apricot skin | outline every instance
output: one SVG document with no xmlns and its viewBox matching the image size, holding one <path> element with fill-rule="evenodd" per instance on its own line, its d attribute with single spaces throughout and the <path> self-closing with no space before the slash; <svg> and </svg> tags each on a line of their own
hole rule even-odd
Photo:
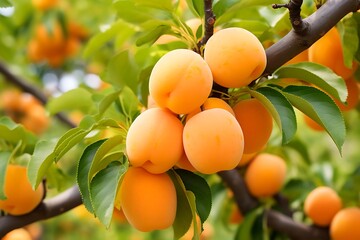
<svg viewBox="0 0 360 240">
<path fill-rule="evenodd" d="M 175 219 L 177 204 L 176 190 L 170 177 L 166 173 L 158 174 L 152 174 L 141 168 L 130 167 L 125 174 L 115 201 L 120 201 L 119 205 L 120 205 L 129 223 L 138 230 L 145 232 L 156 230 L 166 229 L 172 225 Z"/>
<path fill-rule="evenodd" d="M 331 239 L 336 240 L 356 240 L 360 239 L 360 208 L 356 207 L 350 207 L 339 211 L 335 216 L 332 221 L 331 223 L 330 230 Z"/>
<path fill-rule="evenodd" d="M 245 173 L 245 181 L 248 188 L 251 194 L 256 197 L 269 197 L 273 195 L 279 191 L 283 185 L 286 175 L 286 165 L 285 161 L 281 158 L 275 155 L 266 153 L 261 153 L 254 158 L 249 165 Z"/>
<path fill-rule="evenodd" d="M 259 100 L 254 98 L 250 99 L 243 100 L 237 103 L 233 108 L 236 118 L 240 125 L 243 131 L 244 137 L 244 153 L 248 154 L 260 151 L 267 143 L 269 139 L 272 132 L 273 124 L 272 117 L 268 111 Z"/>
<path fill-rule="evenodd" d="M 129 128 L 126 140 L 126 151 L 130 164 L 136 167 L 143 167 L 148 171 L 152 173 L 161 173 L 165 172 L 175 165 L 180 159 L 183 153 L 182 140 L 183 126 L 177 117 L 167 109 L 156 108 L 152 108 L 145 111 L 138 116 Z"/>
<path fill-rule="evenodd" d="M 209 65 L 213 74 L 214 81 L 220 85 L 229 88 L 236 88 L 248 85 L 249 84 L 260 76 L 266 67 L 266 58 L 265 51 L 260 41 L 250 32 L 241 28 L 227 28 L 218 31 L 209 39 L 205 47 L 204 58 Z"/>
<path fill-rule="evenodd" d="M 316 224 L 320 226 L 328 226 L 331 222 L 336 213 L 341 210 L 342 206 L 342 200 L 334 190 L 328 187 L 322 186 L 323 187 L 318 187 L 309 193 L 304 203 L 304 211 L 309 218 Z"/>
<path fill-rule="evenodd" d="M 28 213 L 35 209 L 39 205 L 43 198 L 44 194 L 44 188 L 42 184 L 34 191 L 27 177 L 27 171 L 26 167 L 14 165 L 8 165 L 6 172 L 5 185 L 5 194 L 8 198 L 5 200 L 0 200 L 0 209 L 12 215 L 23 215 Z"/>
<path fill-rule="evenodd" d="M 356 70 L 356 66 L 355 61 L 350 69 L 344 65 L 344 60 L 342 46 L 339 31 L 334 27 L 316 42 L 309 48 L 309 61 L 318 63 L 326 66 L 345 79 L 349 78 L 354 72 Z"/>
<path fill-rule="evenodd" d="M 199 113 L 194 116 L 185 124 L 183 136 L 183 142 L 186 155 L 192 165 L 198 172 L 206 174 L 215 173 L 219 171 L 234 169 L 238 164 L 242 156 L 244 140 L 242 131 L 240 126 L 233 115 L 224 109 L 214 108 Z"/>
<path fill-rule="evenodd" d="M 202 105 L 208 97 L 211 91 L 213 81 L 212 74 L 209 67 L 199 54 L 187 49 L 177 49 L 169 52 L 162 57 L 155 65 L 151 73 L 149 83 L 149 91 L 156 103 L 160 107 L 168 108 L 175 113 L 180 114 L 185 114 L 189 113 Z"/>
</svg>

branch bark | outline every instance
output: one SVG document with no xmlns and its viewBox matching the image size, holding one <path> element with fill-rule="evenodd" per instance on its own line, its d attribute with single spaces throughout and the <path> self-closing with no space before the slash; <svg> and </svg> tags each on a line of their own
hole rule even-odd
<svg viewBox="0 0 360 240">
<path fill-rule="evenodd" d="M 8 232 L 17 228 L 23 227 L 31 223 L 51 218 L 57 216 L 66 212 L 74 208 L 82 203 L 81 195 L 77 186 L 74 186 L 56 196 L 56 197 L 43 201 L 35 210 L 25 215 L 17 216 L 7 215 L 0 218 L 0 239 L 4 237 Z"/>
<path fill-rule="evenodd" d="M 305 31 L 300 34 L 293 30 L 276 43 L 266 50 L 267 61 L 267 65 L 264 71 L 263 76 L 269 75 L 285 63 L 300 53 L 308 48 L 339 22 L 341 19 L 349 13 L 357 11 L 360 6 L 360 0 L 328 0 L 324 5 L 311 15 L 303 20 L 306 25 L 308 26 Z"/>
<path fill-rule="evenodd" d="M 295 56 L 309 47 L 329 30 L 348 13 L 357 11 L 360 6 L 360 0 L 328 0 L 319 10 L 304 20 L 308 26 L 307 30 L 301 34 L 291 31 L 282 39 L 266 50 L 267 60 L 267 66 L 263 74 L 264 76 L 269 75 L 279 67 Z M 75 186 L 51 199 L 45 201 L 31 213 L 21 216 L 8 216 L 0 217 L 0 237 L 3 237 L 9 231 L 26 225 L 35 222 L 57 216 L 81 204 L 81 197 L 78 188 Z M 267 210 L 266 215 L 269 226 L 276 231 L 282 232 L 295 239 L 305 239 L 310 240 L 314 239 L 321 240 L 329 240 L 328 230 L 297 223 L 290 218 L 273 210 Z M 257 207 L 259 203 L 248 192 L 244 182 L 240 175 L 234 170 L 219 172 L 219 175 L 234 193 L 236 201 L 240 209 L 244 214 Z M 0 73 L 5 76 L 8 80 L 18 86 L 23 90 L 31 93 L 45 103 L 47 99 L 38 91 L 27 85 L 25 81 L 16 81 L 20 79 L 11 74 L 0 62 Z"/>
</svg>

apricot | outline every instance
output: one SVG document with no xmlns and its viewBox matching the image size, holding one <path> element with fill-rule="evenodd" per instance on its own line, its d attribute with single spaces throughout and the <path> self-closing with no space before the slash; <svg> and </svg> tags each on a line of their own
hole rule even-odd
<svg viewBox="0 0 360 240">
<path fill-rule="evenodd" d="M 136 167 L 142 167 L 152 173 L 161 173 L 165 172 L 175 165 L 180 159 L 183 153 L 182 139 L 183 127 L 180 120 L 172 113 L 169 110 L 160 108 L 152 108 L 147 110 L 146 110 L 137 117 L 128 130 L 126 141 L 126 151 L 130 164 Z"/>
<path fill-rule="evenodd" d="M 190 162 L 187 157 L 185 153 L 184 153 L 181 158 L 176 164 L 177 167 L 183 169 L 193 172 L 196 172 L 196 170 Z"/>
<path fill-rule="evenodd" d="M 232 204 L 231 209 L 230 215 L 229 218 L 229 222 L 232 224 L 241 224 L 243 221 L 244 217 L 240 211 L 237 205 L 236 204 Z"/>
<path fill-rule="evenodd" d="M 355 108 L 357 105 L 359 101 L 360 92 L 358 87 L 356 79 L 353 77 L 351 77 L 345 80 L 345 81 L 348 93 L 347 99 L 346 100 L 347 104 L 345 104 L 336 99 L 335 100 L 336 104 L 337 104 L 341 111 L 349 111 Z"/>
<path fill-rule="evenodd" d="M 244 153 L 247 154 L 257 152 L 263 149 L 263 148 L 267 143 L 269 139 L 272 132 L 273 124 L 272 116 L 262 103 L 258 100 L 254 98 L 243 100 L 237 103 L 233 108 L 235 116 L 241 127 L 243 131 L 244 137 Z"/>
<path fill-rule="evenodd" d="M 116 221 L 116 222 L 120 224 L 124 224 L 127 223 L 127 220 L 125 215 L 122 209 L 118 210 L 120 209 L 114 208 L 112 219 Z"/>
<path fill-rule="evenodd" d="M 28 231 L 22 228 L 18 228 L 18 229 L 13 230 L 6 234 L 2 239 L 3 240 L 32 240 L 32 238 Z"/>
<path fill-rule="evenodd" d="M 180 114 L 185 114 L 189 113 L 202 105 L 208 97 L 211 91 L 213 81 L 211 72 L 209 67 L 199 54 L 187 49 L 177 49 L 169 52 L 162 57 L 155 65 L 151 73 L 149 83 L 149 88 L 150 94 L 154 99 L 158 106 L 168 108 L 175 113 Z"/>
<path fill-rule="evenodd" d="M 304 116 L 304 121 L 307 126 L 313 130 L 318 131 L 320 132 L 325 130 L 324 128 L 312 119 L 306 115 L 304 113 L 303 118 Z"/>
<path fill-rule="evenodd" d="M 32 0 L 32 3 L 35 8 L 39 10 L 43 10 L 41 11 L 47 10 L 54 7 L 58 4 L 58 0 Z"/>
<path fill-rule="evenodd" d="M 307 216 L 312 220 L 314 224 L 321 226 L 328 226 L 331 222 L 336 213 L 341 210 L 342 206 L 342 200 L 334 190 L 328 187 L 322 186 L 316 188 L 308 194 L 305 200 L 304 205 L 304 211 Z"/>
<path fill-rule="evenodd" d="M 252 161 L 254 157 L 259 153 L 255 152 L 253 153 L 247 153 L 249 154 L 244 153 L 238 165 L 239 166 L 241 167 L 246 165 L 251 161 Z"/>
<path fill-rule="evenodd" d="M 266 66 L 266 56 L 265 51 L 261 43 L 253 33 L 241 28 L 228 28 L 217 31 L 208 41 L 205 47 L 204 58 L 210 67 L 213 74 L 214 80 L 215 82 L 224 87 L 231 88 L 237 88 L 245 86 L 249 84 L 260 76 L 263 72 Z"/>
<path fill-rule="evenodd" d="M 175 187 L 170 177 L 166 173 L 158 174 L 153 174 L 148 172 L 142 168 L 130 167 L 125 174 L 116 198 L 128 221 L 131 225 L 140 231 L 146 232 L 156 230 L 166 229 L 172 225 L 175 219 L 177 206 L 177 200 Z"/>
<path fill-rule="evenodd" d="M 233 115 L 224 109 L 215 108 L 200 112 L 186 122 L 183 133 L 183 141 L 185 153 L 193 167 L 200 173 L 209 174 L 232 169 L 236 167 L 241 159 L 243 153 L 244 139 L 242 131 L 240 126 Z"/>
<path fill-rule="evenodd" d="M 203 110 L 206 110 L 214 108 L 220 108 L 228 111 L 233 115 L 235 116 L 235 114 L 233 110 L 230 105 L 220 98 L 210 97 L 204 102 L 202 106 L 193 111 L 187 115 L 186 120 L 187 121 L 192 117 L 197 114 Z"/>
<path fill-rule="evenodd" d="M 350 77 L 356 69 L 357 65 L 354 61 L 351 68 L 346 67 L 344 64 L 344 59 L 341 40 L 340 35 L 337 29 L 334 27 L 317 41 L 309 48 L 309 61 L 321 64 L 333 70 L 337 74 L 346 79 Z"/>
<path fill-rule="evenodd" d="M 332 239 L 335 240 L 356 240 L 360 239 L 360 208 L 356 207 L 350 207 L 341 210 L 336 214 L 331 223 L 330 228 L 330 234 Z"/>
<path fill-rule="evenodd" d="M 31 95 L 27 93 L 22 93 L 14 90 L 10 90 L 2 93 L 0 98 L 1 104 L 0 102 L 1 107 L 8 116 L 14 121 L 23 125 L 27 129 L 32 132 L 36 134 L 41 134 L 48 127 L 49 123 L 49 119 L 44 108 L 40 102 L 36 98 Z"/>
<path fill-rule="evenodd" d="M 262 153 L 257 155 L 248 166 L 244 178 L 247 186 L 251 194 L 256 197 L 269 197 L 273 195 L 278 192 L 282 187 L 284 183 L 287 169 L 286 164 L 284 160 L 278 156 L 271 154 L 266 153 Z"/>
<path fill-rule="evenodd" d="M 7 198 L 6 200 L 0 200 L 0 209 L 12 215 L 23 215 L 28 213 L 32 211 L 39 205 L 43 198 L 44 194 L 44 186 L 40 185 L 36 190 L 33 190 L 30 182 L 27 177 L 27 171 L 26 167 L 15 165 L 8 165 L 6 172 L 5 183 L 5 194 Z"/>
</svg>

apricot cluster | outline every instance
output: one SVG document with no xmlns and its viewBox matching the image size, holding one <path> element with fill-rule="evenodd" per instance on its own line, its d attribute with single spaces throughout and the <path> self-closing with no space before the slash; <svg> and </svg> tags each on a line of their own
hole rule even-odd
<svg viewBox="0 0 360 240">
<path fill-rule="evenodd" d="M 59 23 L 53 24 L 50 29 L 43 24 L 36 26 L 34 36 L 30 41 L 28 45 L 28 49 L 27 54 L 30 61 L 37 63 L 43 62 L 47 62 L 50 66 L 55 67 L 61 66 L 66 59 L 75 55 L 78 51 L 80 47 L 82 38 L 86 37 L 87 34 L 85 29 L 81 26 L 76 23 L 72 22 L 66 26 L 66 30 L 62 28 Z"/>
<path fill-rule="evenodd" d="M 360 208 L 356 207 L 349 207 L 343 208 L 343 204 L 341 199 L 337 193 L 332 188 L 324 186 L 320 186 L 311 191 L 307 196 L 304 203 L 304 211 L 306 215 L 310 218 L 315 225 L 322 227 L 330 227 L 330 231 L 331 239 L 336 240 L 340 240 L 344 239 L 351 240 L 360 239 L 360 231 L 359 227 L 360 221 Z"/>
<path fill-rule="evenodd" d="M 29 94 L 13 90 L 9 90 L 3 92 L 0 96 L 0 109 L 4 111 L 6 115 L 10 117 L 14 121 L 23 125 L 27 129 L 32 132 L 36 134 L 41 134 L 48 127 L 49 123 L 49 119 L 43 106 L 36 98 Z"/>
<path fill-rule="evenodd" d="M 238 166 L 245 149 L 246 153 L 253 153 L 262 149 L 269 139 L 272 128 L 272 118 L 262 103 L 255 99 L 242 100 L 234 108 L 222 99 L 210 97 L 214 82 L 224 87 L 235 88 L 245 86 L 260 76 L 264 69 L 266 64 L 265 52 L 260 42 L 252 33 L 240 28 L 231 28 L 217 31 L 209 40 L 205 48 L 204 58 L 199 54 L 187 49 L 178 49 L 170 51 L 160 58 L 152 70 L 149 81 L 149 97 L 154 107 L 147 109 L 136 118 L 128 130 L 126 141 L 126 153 L 131 167 L 125 175 L 117 196 L 116 205 L 122 208 L 124 213 L 130 224 L 142 231 L 148 231 L 167 228 L 172 225 L 176 214 L 176 194 L 174 186 L 166 172 L 174 167 L 179 167 L 205 174 L 211 174 L 221 171 L 233 169 Z"/>
</svg>

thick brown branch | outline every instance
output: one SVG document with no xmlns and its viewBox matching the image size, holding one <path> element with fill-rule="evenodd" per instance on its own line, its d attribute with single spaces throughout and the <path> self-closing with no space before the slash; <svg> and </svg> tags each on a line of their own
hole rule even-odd
<svg viewBox="0 0 360 240">
<path fill-rule="evenodd" d="M 235 170 L 223 171 L 218 173 L 218 174 L 226 185 L 231 189 L 234 195 L 235 200 L 240 210 L 243 214 L 245 214 L 250 211 L 259 206 L 258 202 L 255 198 L 251 196 L 247 188 L 243 179 L 237 170 L 233 169 Z"/>
<path fill-rule="evenodd" d="M 264 76 L 269 75 L 278 68 L 301 52 L 308 48 L 319 39 L 347 14 L 358 10 L 360 6 L 360 0 L 328 0 L 321 8 L 304 20 L 305 24 L 308 24 L 308 28 L 304 34 L 297 34 L 294 30 L 290 31 L 287 35 L 266 50 L 267 60 L 267 65 L 263 74 Z"/>
<path fill-rule="evenodd" d="M 268 226 L 275 231 L 283 233 L 293 239 L 319 240 L 329 240 L 330 238 L 329 233 L 329 229 L 310 226 L 300 223 L 296 222 L 291 218 L 287 216 L 273 210 L 268 210 L 266 213 L 266 218 Z"/>
<path fill-rule="evenodd" d="M 0 74 L 4 76 L 5 80 L 21 89 L 25 92 L 27 92 L 31 94 L 38 99 L 41 103 L 46 104 L 47 102 L 47 97 L 37 88 L 30 84 L 25 80 L 19 77 L 12 73 L 4 63 L 0 62 Z M 76 127 L 76 125 L 62 113 L 57 113 L 56 116 L 60 121 L 64 123 L 70 127 Z"/>
<path fill-rule="evenodd" d="M 81 196 L 78 188 L 79 187 L 75 186 L 71 188 L 53 198 L 43 201 L 35 210 L 28 214 L 20 216 L 13 216 L 9 215 L 0 217 L 0 239 L 10 231 L 17 228 L 23 227 L 31 223 L 51 218 L 59 215 L 74 208 L 82 203 Z"/>
</svg>

